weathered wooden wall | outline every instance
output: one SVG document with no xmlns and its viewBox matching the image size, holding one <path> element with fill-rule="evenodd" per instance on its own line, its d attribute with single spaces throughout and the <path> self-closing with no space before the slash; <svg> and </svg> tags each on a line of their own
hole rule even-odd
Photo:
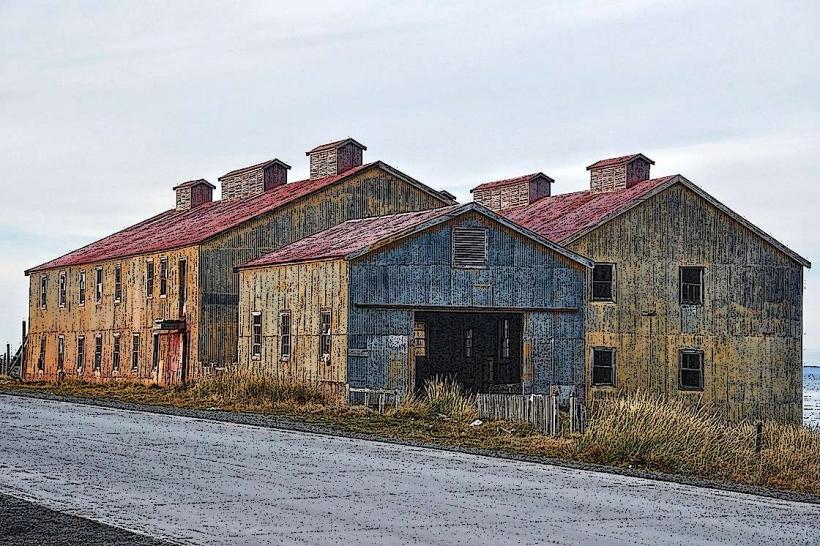
<svg viewBox="0 0 820 546">
<path fill-rule="evenodd" d="M 587 379 L 590 383 L 591 347 L 600 346 L 616 348 L 616 387 L 597 387 L 592 390 L 599 396 L 619 390 L 643 390 L 667 395 L 700 398 L 715 405 L 730 418 L 770 417 L 798 422 L 801 418 L 802 364 L 802 267 L 683 186 L 677 184 L 567 246 L 596 261 L 617 263 L 617 303 L 589 302 L 587 312 Z M 701 349 L 704 354 L 704 392 L 679 391 L 678 386 L 678 352 L 685 348 Z M 679 266 L 704 266 L 704 305 L 686 308 L 679 303 Z"/>
<path fill-rule="evenodd" d="M 525 312 L 523 339 L 523 379 L 525 386 L 542 393 L 549 384 L 583 384 L 583 317 L 586 269 L 581 265 L 539 245 L 518 233 L 475 213 L 469 213 L 354 260 L 351 264 L 350 315 L 348 331 L 350 355 L 348 382 L 359 387 L 406 389 L 412 377 L 412 350 L 413 308 L 430 307 L 469 310 L 519 310 Z M 488 229 L 488 266 L 484 269 L 458 269 L 451 266 L 451 231 L 454 226 L 480 226 Z M 404 351 L 402 362 L 410 362 L 410 369 L 397 370 L 398 353 Z"/>
<path fill-rule="evenodd" d="M 32 273 L 30 277 L 29 312 L 29 340 L 27 348 L 25 377 L 29 380 L 52 380 L 56 378 L 58 336 L 63 335 L 65 339 L 64 377 L 76 377 L 77 336 L 85 336 L 85 364 L 82 378 L 88 381 L 114 379 L 151 383 L 157 380 L 152 371 L 152 326 L 155 319 L 177 319 L 179 308 L 178 261 L 184 257 L 187 265 L 187 302 L 184 315 L 191 340 L 198 339 L 198 252 L 195 246 L 161 253 L 151 254 Z M 168 257 L 168 285 L 166 297 L 160 297 L 159 261 L 161 257 Z M 140 333 L 140 365 L 136 374 L 131 371 L 132 333 Z M 153 298 L 147 299 L 145 291 L 146 261 L 152 259 L 155 267 Z M 103 267 L 103 297 L 101 305 L 96 304 L 94 297 L 94 272 L 97 267 Z M 112 374 L 113 341 L 115 332 L 120 334 L 121 365 L 119 374 Z M 102 366 L 99 372 L 92 371 L 96 334 L 102 334 Z M 119 303 L 114 302 L 114 268 L 118 263 L 122 269 L 122 297 Z M 67 295 L 65 308 L 59 306 L 59 274 L 62 270 L 67 274 Z M 45 310 L 39 307 L 39 283 L 42 274 L 47 276 L 47 304 Z M 81 271 L 86 271 L 86 300 L 84 305 L 78 304 L 79 288 L 78 277 Z M 37 362 L 43 337 L 46 343 L 45 369 L 42 374 L 37 371 Z"/>
<path fill-rule="evenodd" d="M 198 347 L 198 359 L 201 365 L 224 365 L 237 361 L 237 322 L 239 291 L 239 276 L 232 268 L 297 240 L 321 231 L 350 219 L 434 208 L 445 204 L 441 199 L 381 170 L 374 167 L 348 180 L 340 182 L 219 236 L 202 245 L 200 260 L 200 280 L 203 300 Z"/>
<path fill-rule="evenodd" d="M 240 287 L 238 361 L 241 366 L 247 366 L 286 381 L 324 384 L 338 389 L 343 388 L 347 374 L 347 315 L 348 265 L 343 259 L 242 270 L 240 274 Z M 320 313 L 327 308 L 331 311 L 331 357 L 329 363 L 322 362 L 320 352 Z M 280 313 L 286 311 L 291 313 L 291 355 L 287 360 L 280 359 Z M 260 311 L 262 323 L 262 343 L 261 358 L 254 360 L 252 353 L 252 315 Z"/>
</svg>

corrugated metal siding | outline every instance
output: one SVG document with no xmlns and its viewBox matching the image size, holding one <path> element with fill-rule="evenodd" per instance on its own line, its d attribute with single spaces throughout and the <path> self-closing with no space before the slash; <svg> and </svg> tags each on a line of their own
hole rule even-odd
<svg viewBox="0 0 820 546">
<path fill-rule="evenodd" d="M 390 336 L 403 336 L 412 339 L 413 310 L 364 307 L 360 305 L 448 306 L 453 308 L 520 309 L 524 312 L 524 380 L 537 392 L 544 392 L 550 384 L 583 384 L 583 315 L 586 270 L 579 264 L 544 248 L 519 234 L 478 214 L 468 214 L 355 260 L 351 264 L 349 339 L 350 349 L 367 349 L 367 356 L 350 356 L 349 380 L 354 386 L 387 387 Z M 450 265 L 450 236 L 453 225 L 487 228 L 488 232 L 488 267 L 484 269 L 453 269 Z M 545 308 L 561 308 L 566 310 L 558 311 Z"/>
</svg>

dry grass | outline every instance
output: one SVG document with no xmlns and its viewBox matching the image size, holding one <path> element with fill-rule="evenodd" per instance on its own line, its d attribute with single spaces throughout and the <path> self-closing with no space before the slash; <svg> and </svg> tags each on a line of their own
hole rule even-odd
<svg viewBox="0 0 820 546">
<path fill-rule="evenodd" d="M 820 432 L 801 426 L 770 422 L 763 423 L 763 445 L 760 454 L 755 451 L 756 432 L 754 423 L 726 424 L 706 407 L 693 407 L 680 400 L 667 400 L 647 394 L 635 394 L 629 396 L 601 401 L 593 407 L 586 432 L 578 439 L 574 456 L 581 460 L 618 466 L 630 466 L 719 480 L 820 493 Z"/>
<path fill-rule="evenodd" d="M 753 423 L 726 424 L 704 407 L 692 407 L 682 402 L 641 394 L 598 402 L 593 406 L 585 434 L 553 438 L 536 434 L 528 424 L 491 421 L 475 428 L 469 424 L 476 416 L 474 400 L 449 379 L 426 383 L 423 396 L 404 399 L 398 409 L 379 414 L 359 406 L 351 407 L 327 399 L 315 385 L 289 385 L 248 372 L 231 370 L 186 388 L 166 389 L 121 383 L 93 384 L 69 381 L 58 384 L 16 384 L 13 388 L 20 390 L 46 390 L 56 394 L 92 398 L 106 398 L 135 403 L 205 409 L 215 406 L 225 410 L 281 415 L 341 431 L 450 447 L 472 448 L 567 459 L 616 466 L 626 466 L 714 480 L 765 486 L 820 494 L 820 431 L 799 426 L 770 422 L 764 423 L 763 450 L 755 452 L 755 427 Z"/>
</svg>

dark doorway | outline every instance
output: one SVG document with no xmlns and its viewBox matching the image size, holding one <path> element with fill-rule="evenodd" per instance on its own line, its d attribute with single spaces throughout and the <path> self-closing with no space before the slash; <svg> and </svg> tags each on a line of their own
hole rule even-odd
<svg viewBox="0 0 820 546">
<path fill-rule="evenodd" d="M 435 376 L 451 376 L 468 391 L 483 392 L 514 390 L 521 385 L 522 345 L 522 314 L 514 313 L 416 312 L 414 320 L 415 386 L 417 390 L 422 388 L 425 380 Z"/>
</svg>

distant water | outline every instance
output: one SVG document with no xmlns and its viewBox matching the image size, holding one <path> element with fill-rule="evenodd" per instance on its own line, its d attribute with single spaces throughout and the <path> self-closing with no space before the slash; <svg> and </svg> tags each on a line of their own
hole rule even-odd
<svg viewBox="0 0 820 546">
<path fill-rule="evenodd" d="M 820 426 L 820 366 L 803 367 L 803 411 L 804 423 L 811 426 Z"/>
</svg>

